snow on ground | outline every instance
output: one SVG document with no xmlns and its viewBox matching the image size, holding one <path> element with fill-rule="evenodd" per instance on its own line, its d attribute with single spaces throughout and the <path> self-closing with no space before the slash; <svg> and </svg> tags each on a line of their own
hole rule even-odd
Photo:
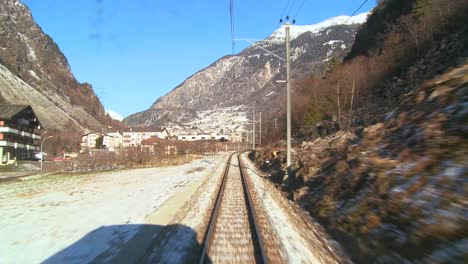
<svg viewBox="0 0 468 264">
<path fill-rule="evenodd" d="M 87 263 L 106 252 L 106 261 L 118 254 L 120 249 L 143 227 L 147 227 L 145 218 L 157 209 L 171 197 L 183 191 L 188 183 L 196 181 L 203 182 L 214 166 L 219 166 L 218 155 L 197 160 L 185 165 L 169 167 L 128 170 L 95 174 L 88 174 L 72 176 L 56 175 L 40 177 L 29 177 L 20 181 L 0 184 L 0 263 L 38 263 L 44 261 L 48 263 Z"/>
<path fill-rule="evenodd" d="M 172 226 L 178 227 L 169 230 L 158 238 L 157 245 L 151 250 L 143 263 L 194 263 L 198 261 L 198 255 L 201 250 L 205 232 L 208 226 L 211 215 L 211 211 L 214 206 L 216 195 L 218 192 L 221 184 L 222 178 L 228 156 L 227 154 L 214 161 L 214 165 L 211 170 L 210 177 L 206 178 L 187 203 L 181 209 L 171 222 Z"/>
<path fill-rule="evenodd" d="M 32 70 L 27 71 L 29 72 L 31 76 L 38 80 L 40 80 L 40 76 L 39 78 L 38 75 Z"/>
<path fill-rule="evenodd" d="M 283 197 L 279 191 L 266 179 L 259 175 L 263 175 L 248 158 L 245 152 L 241 157 L 243 165 L 247 167 L 246 171 L 248 176 L 252 180 L 255 190 L 260 197 L 265 211 L 270 218 L 271 224 L 280 240 L 282 245 L 283 249 L 287 256 L 286 263 L 349 263 L 343 255 L 342 251 L 336 246 L 334 241 L 330 241 L 325 233 L 318 224 L 312 223 L 307 215 L 303 214 Z"/>
<path fill-rule="evenodd" d="M 344 42 L 341 40 L 331 40 L 322 44 L 323 46 L 327 45 L 331 45 L 332 47 L 335 43 Z"/>
</svg>

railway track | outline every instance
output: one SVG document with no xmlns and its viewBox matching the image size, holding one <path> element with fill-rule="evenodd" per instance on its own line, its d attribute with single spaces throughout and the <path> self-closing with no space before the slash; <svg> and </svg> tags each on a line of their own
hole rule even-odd
<svg viewBox="0 0 468 264">
<path fill-rule="evenodd" d="M 230 156 L 224 173 L 222 183 L 217 196 L 208 228 L 206 232 L 199 263 L 267 263 L 266 253 L 257 221 L 257 217 L 248 185 L 241 166 L 238 152 Z"/>
</svg>

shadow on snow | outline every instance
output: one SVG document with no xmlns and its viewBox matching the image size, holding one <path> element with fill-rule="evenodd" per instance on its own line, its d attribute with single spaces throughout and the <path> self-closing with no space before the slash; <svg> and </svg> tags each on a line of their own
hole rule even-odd
<svg viewBox="0 0 468 264">
<path fill-rule="evenodd" d="M 198 261 L 201 250 L 201 246 L 197 240 L 197 234 L 192 228 L 182 225 L 169 225 L 165 226 L 157 225 L 141 225 L 130 224 L 124 225 L 102 226 L 87 234 L 79 240 L 48 258 L 43 263 L 47 264 L 58 263 L 193 263 Z"/>
</svg>

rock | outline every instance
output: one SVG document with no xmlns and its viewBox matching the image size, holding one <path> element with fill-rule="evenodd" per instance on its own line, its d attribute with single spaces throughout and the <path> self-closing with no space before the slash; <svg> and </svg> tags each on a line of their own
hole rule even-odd
<svg viewBox="0 0 468 264">
<path fill-rule="evenodd" d="M 304 141 L 301 146 L 302 149 L 305 150 L 310 150 L 313 146 L 314 145 L 313 142 L 308 142 Z"/>
<path fill-rule="evenodd" d="M 396 263 L 403 264 L 411 264 L 412 262 L 406 259 L 395 253 L 391 253 L 390 255 L 386 255 L 380 256 L 376 259 L 374 263 L 379 264 L 392 264 Z"/>
<path fill-rule="evenodd" d="M 310 192 L 310 188 L 307 186 L 306 186 L 299 189 L 294 192 L 293 197 L 294 201 L 299 201 L 299 202 L 305 198 Z"/>
<path fill-rule="evenodd" d="M 343 131 L 339 131 L 335 133 L 335 137 L 341 137 L 347 132 Z"/>
<path fill-rule="evenodd" d="M 406 234 L 396 226 L 392 224 L 381 224 L 379 227 L 370 232 L 370 236 L 372 239 L 376 239 L 381 241 L 385 243 L 386 244 L 390 245 L 394 248 L 398 248 L 402 246 L 407 242 L 408 238 Z"/>
<path fill-rule="evenodd" d="M 357 137 L 354 133 L 350 132 L 339 131 L 336 135 L 342 135 L 330 141 L 329 146 L 330 148 L 335 149 L 344 149 L 351 143 L 355 140 L 357 139 Z"/>
<path fill-rule="evenodd" d="M 311 176 L 315 176 L 320 170 L 320 168 L 311 166 L 311 167 L 308 168 L 308 175 Z"/>
<path fill-rule="evenodd" d="M 373 134 L 377 131 L 383 128 L 384 126 L 384 124 L 382 123 L 377 123 L 377 124 L 370 126 L 366 128 L 364 128 L 364 132 L 366 133 Z"/>
<path fill-rule="evenodd" d="M 462 87 L 457 89 L 457 92 L 455 93 L 455 97 L 462 99 L 466 99 L 465 98 L 463 98 L 468 96 L 468 85 L 466 85 Z"/>
<path fill-rule="evenodd" d="M 466 103 L 460 104 L 461 109 L 455 114 L 454 118 L 456 122 L 467 123 L 468 119 L 468 102 L 464 102 Z"/>
<path fill-rule="evenodd" d="M 395 117 L 396 115 L 396 110 L 395 110 L 391 111 L 392 112 L 386 114 L 384 120 L 386 122 Z"/>
<path fill-rule="evenodd" d="M 466 238 L 451 244 L 440 247 L 428 256 L 423 259 L 422 263 L 463 263 L 466 259 L 466 252 L 468 252 L 468 239 Z"/>
</svg>

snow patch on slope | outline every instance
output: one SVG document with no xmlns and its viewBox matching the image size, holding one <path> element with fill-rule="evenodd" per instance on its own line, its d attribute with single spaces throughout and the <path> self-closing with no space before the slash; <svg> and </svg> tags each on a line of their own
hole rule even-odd
<svg viewBox="0 0 468 264">
<path fill-rule="evenodd" d="M 331 40 L 322 44 L 324 45 L 322 46 L 329 45 L 335 45 L 333 44 L 340 42 L 344 42 L 341 40 Z"/>
<path fill-rule="evenodd" d="M 121 121 L 124 119 L 124 116 L 114 111 L 110 110 L 106 110 L 105 112 L 107 116 L 108 114 L 112 119 L 116 120 Z"/>
</svg>

